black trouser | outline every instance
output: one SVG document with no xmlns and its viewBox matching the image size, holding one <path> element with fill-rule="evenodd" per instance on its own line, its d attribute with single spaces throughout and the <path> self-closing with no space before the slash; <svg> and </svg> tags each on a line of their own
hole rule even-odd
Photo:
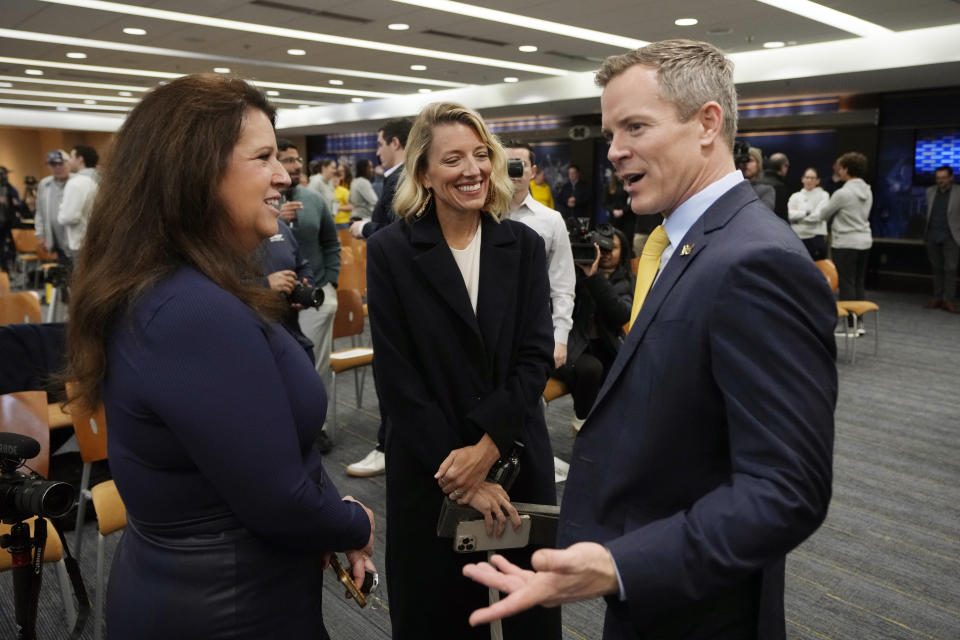
<svg viewBox="0 0 960 640">
<path fill-rule="evenodd" d="M 860 250 L 856 249 L 844 249 L 832 248 L 833 259 L 837 267 L 839 282 L 839 300 L 866 300 L 865 287 L 865 280 L 869 253 L 869 249 Z"/>
<path fill-rule="evenodd" d="M 814 237 L 802 239 L 803 243 L 814 261 L 818 261 L 827 257 L 827 248 L 825 236 L 814 236 Z"/>
<path fill-rule="evenodd" d="M 587 352 L 583 352 L 573 363 L 569 362 L 554 371 L 554 375 L 566 385 L 573 398 L 575 415 L 580 419 L 585 419 L 595 400 L 604 379 L 604 365 L 598 358 Z"/>
<path fill-rule="evenodd" d="M 952 302 L 956 294 L 957 270 L 960 259 L 960 247 L 949 234 L 942 243 L 932 243 L 928 241 L 926 245 L 928 255 L 932 268 L 934 298 L 941 298 L 945 301 Z"/>
</svg>

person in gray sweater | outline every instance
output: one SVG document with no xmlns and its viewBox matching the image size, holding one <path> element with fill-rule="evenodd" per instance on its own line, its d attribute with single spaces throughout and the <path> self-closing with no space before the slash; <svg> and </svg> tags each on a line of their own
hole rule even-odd
<svg viewBox="0 0 960 640">
<path fill-rule="evenodd" d="M 837 267 L 839 279 L 839 299 L 844 300 L 865 300 L 865 281 L 869 251 L 872 245 L 872 236 L 869 220 L 873 199 L 871 188 L 863 179 L 867 166 L 867 158 L 860 152 L 849 152 L 839 156 L 834 165 L 834 182 L 843 182 L 842 186 L 831 195 L 820 216 L 825 221 L 831 221 L 831 243 L 833 259 Z"/>
</svg>

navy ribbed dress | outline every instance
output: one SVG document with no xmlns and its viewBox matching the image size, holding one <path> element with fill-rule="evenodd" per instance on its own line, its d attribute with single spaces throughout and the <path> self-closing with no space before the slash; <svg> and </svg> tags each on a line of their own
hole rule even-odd
<svg viewBox="0 0 960 640">
<path fill-rule="evenodd" d="M 184 267 L 148 291 L 114 325 L 106 338 L 108 366 L 102 390 L 107 416 L 110 468 L 128 511 L 128 525 L 113 561 L 107 597 L 108 636 L 122 639 L 327 638 L 322 619 L 320 554 L 325 551 L 363 548 L 371 534 L 368 519 L 359 504 L 344 503 L 322 467 L 320 455 L 312 446 L 325 418 L 326 398 L 322 383 L 300 345 L 278 325 L 263 323 L 250 308 L 193 269 Z"/>
</svg>

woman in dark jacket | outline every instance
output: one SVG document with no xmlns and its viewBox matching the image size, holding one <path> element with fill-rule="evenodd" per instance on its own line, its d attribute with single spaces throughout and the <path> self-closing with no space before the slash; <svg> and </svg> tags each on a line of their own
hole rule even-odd
<svg viewBox="0 0 960 640">
<path fill-rule="evenodd" d="M 441 505 L 448 497 L 481 511 L 495 534 L 520 522 L 510 501 L 555 504 L 552 453 L 539 400 L 554 355 L 545 254 L 541 239 L 526 226 L 499 218 L 507 210 L 512 194 L 504 151 L 475 112 L 458 104 L 436 103 L 425 108 L 412 127 L 406 147 L 405 168 L 393 206 L 401 219 L 370 238 L 368 249 L 368 293 L 377 387 L 386 424 L 387 518 L 386 572 L 394 639 L 489 638 L 489 629 L 468 627 L 469 612 L 487 603 L 487 590 L 461 576 L 463 565 L 485 558 L 482 554 L 455 554 L 452 539 L 436 537 Z M 505 638 L 560 638 L 559 611 L 540 609 L 504 622 Z M 516 440 L 523 444 L 519 475 L 507 494 L 502 486 L 485 481 L 491 466 L 515 447 Z M 513 555 L 529 566 L 529 548 Z"/>
<path fill-rule="evenodd" d="M 569 335 L 567 364 L 557 369 L 554 375 L 565 383 L 573 396 L 575 413 L 578 419 L 584 419 L 591 408 L 605 376 L 615 358 L 624 337 L 623 327 L 629 320 L 635 285 L 635 278 L 630 267 L 631 250 L 623 232 L 608 225 L 600 225 L 599 233 L 612 236 L 613 250 L 604 252 L 597 245 L 597 259 L 590 265 L 578 264 L 581 270 L 576 287 L 572 330 Z"/>
</svg>

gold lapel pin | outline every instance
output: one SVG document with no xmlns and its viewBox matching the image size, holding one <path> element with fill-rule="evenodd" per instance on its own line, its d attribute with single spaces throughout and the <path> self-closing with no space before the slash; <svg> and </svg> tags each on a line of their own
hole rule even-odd
<svg viewBox="0 0 960 640">
<path fill-rule="evenodd" d="M 690 254 L 693 249 L 695 245 L 692 243 L 690 244 L 685 244 L 682 248 L 680 254 L 681 256 L 685 256 Z"/>
</svg>

